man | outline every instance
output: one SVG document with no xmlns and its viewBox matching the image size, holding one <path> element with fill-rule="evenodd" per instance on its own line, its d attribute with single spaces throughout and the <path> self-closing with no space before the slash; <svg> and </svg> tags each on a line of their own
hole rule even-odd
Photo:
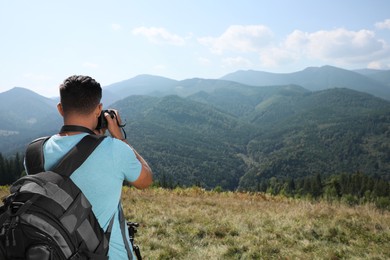
<svg viewBox="0 0 390 260">
<path fill-rule="evenodd" d="M 103 141 L 82 165 L 70 176 L 74 183 L 80 188 L 92 205 L 93 212 L 96 216 L 101 227 L 106 230 L 113 215 L 114 219 L 109 247 L 109 260 L 115 260 L 129 259 L 126 248 L 133 250 L 128 244 L 129 239 L 127 227 L 124 239 L 121 231 L 119 220 L 120 200 L 123 181 L 127 181 L 140 190 L 146 188 L 152 183 L 152 172 L 146 161 L 131 147 L 125 139 L 119 125 L 121 121 L 119 114 L 116 110 L 114 118 L 108 113 L 104 115 L 107 121 L 108 129 L 111 137 L 106 137 Z M 60 102 L 57 107 L 63 118 L 64 126 L 74 126 L 69 128 L 63 127 L 60 133 L 51 137 L 44 145 L 45 170 L 48 170 L 55 166 L 63 156 L 87 134 L 104 134 L 106 129 L 95 130 L 103 107 L 100 102 L 102 95 L 101 85 L 89 76 L 70 76 L 60 86 Z"/>
</svg>

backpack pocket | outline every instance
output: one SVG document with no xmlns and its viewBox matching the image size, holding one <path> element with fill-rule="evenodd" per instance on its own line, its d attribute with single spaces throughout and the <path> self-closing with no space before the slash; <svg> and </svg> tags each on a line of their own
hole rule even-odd
<svg viewBox="0 0 390 260">
<path fill-rule="evenodd" d="M 55 259 L 53 255 L 52 249 L 49 246 L 45 245 L 38 245 L 40 244 L 32 246 L 26 251 L 26 260 L 50 260 Z"/>
</svg>

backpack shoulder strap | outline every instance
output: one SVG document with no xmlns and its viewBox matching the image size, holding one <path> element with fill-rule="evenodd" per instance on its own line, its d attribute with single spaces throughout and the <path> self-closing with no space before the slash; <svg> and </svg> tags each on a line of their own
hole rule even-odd
<svg viewBox="0 0 390 260">
<path fill-rule="evenodd" d="M 104 139 L 106 136 L 91 135 L 87 135 L 82 138 L 80 142 L 75 145 L 60 161 L 55 168 L 51 170 L 63 176 L 70 177 L 71 174 L 84 163 L 84 162 L 96 148 Z"/>
<path fill-rule="evenodd" d="M 28 173 L 30 175 L 38 173 L 44 171 L 44 164 L 43 147 L 44 143 L 51 137 L 49 136 L 45 137 L 42 137 L 35 140 L 30 143 L 27 147 L 25 154 L 25 166 Z"/>
<path fill-rule="evenodd" d="M 103 140 L 107 136 L 87 135 L 82 138 L 80 142 L 69 151 L 60 161 L 55 168 L 51 170 L 63 176 L 69 177 L 76 169 L 82 165 L 82 164 Z M 29 144 L 26 150 L 25 159 L 25 166 L 28 173 L 30 175 L 45 171 L 44 167 L 44 163 L 43 148 L 44 144 L 50 137 L 43 137 L 35 140 Z"/>
</svg>

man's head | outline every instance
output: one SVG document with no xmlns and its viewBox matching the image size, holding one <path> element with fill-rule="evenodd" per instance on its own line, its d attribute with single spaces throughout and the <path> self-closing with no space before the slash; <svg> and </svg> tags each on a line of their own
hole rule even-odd
<svg viewBox="0 0 390 260">
<path fill-rule="evenodd" d="M 60 100 L 62 108 L 64 114 L 71 114 L 75 113 L 77 114 L 86 115 L 92 113 L 100 103 L 102 95 L 102 90 L 100 84 L 92 78 L 88 76 L 75 75 L 67 78 L 60 86 Z"/>
</svg>

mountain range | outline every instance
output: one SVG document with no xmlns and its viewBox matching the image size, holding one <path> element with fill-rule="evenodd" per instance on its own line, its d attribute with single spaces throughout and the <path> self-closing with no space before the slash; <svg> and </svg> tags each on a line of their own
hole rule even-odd
<svg viewBox="0 0 390 260">
<path fill-rule="evenodd" d="M 282 74 L 280 73 L 272 73 L 253 71 L 240 71 L 226 75 L 222 79 L 234 81 L 249 85 L 260 86 L 294 84 L 299 85 L 311 91 L 321 90 L 331 88 L 348 88 L 372 94 L 373 95 L 387 99 L 390 99 L 389 86 L 384 83 L 381 76 L 390 76 L 390 72 L 386 72 L 375 74 L 375 73 L 363 75 L 360 73 L 330 66 L 325 66 L 321 67 L 311 67 L 299 72 Z"/>
<path fill-rule="evenodd" d="M 225 76 L 220 79 L 203 79 L 197 78 L 180 81 L 152 75 L 144 75 L 103 87 L 105 107 L 114 107 L 120 111 L 127 124 L 125 128 L 130 143 L 151 163 L 157 181 L 188 186 L 196 184 L 208 188 L 219 186 L 225 189 L 235 189 L 254 190 L 261 179 L 274 177 L 287 178 L 298 178 L 319 173 L 326 175 L 343 172 L 361 172 L 390 179 L 390 88 L 388 78 L 390 71 L 359 70 L 351 71 L 328 66 L 318 68 L 308 68 L 300 72 L 285 74 L 279 74 L 251 71 L 239 71 Z M 56 102 L 23 88 L 16 88 L 0 94 L 0 153 L 10 155 L 23 150 L 28 141 L 40 136 L 56 133 L 61 125 L 61 119 L 56 111 Z"/>
<path fill-rule="evenodd" d="M 378 97 L 390 100 L 390 70 L 385 71 L 369 70 L 362 70 L 352 71 L 330 66 L 325 66 L 321 67 L 310 67 L 298 72 L 290 73 L 273 73 L 249 70 L 247 71 L 238 71 L 224 76 L 219 79 L 206 79 L 196 78 L 179 81 L 158 76 L 148 75 L 140 75 L 127 80 L 106 86 L 105 91 L 117 94 L 116 98 L 125 97 L 132 95 L 144 95 L 163 96 L 171 94 L 182 96 L 187 96 L 202 91 L 209 92 L 222 87 L 224 88 L 230 85 L 237 86 L 237 84 L 253 86 L 257 86 L 294 85 L 298 85 L 310 91 L 315 91 L 333 88 L 347 88 L 371 94 Z"/>
</svg>

